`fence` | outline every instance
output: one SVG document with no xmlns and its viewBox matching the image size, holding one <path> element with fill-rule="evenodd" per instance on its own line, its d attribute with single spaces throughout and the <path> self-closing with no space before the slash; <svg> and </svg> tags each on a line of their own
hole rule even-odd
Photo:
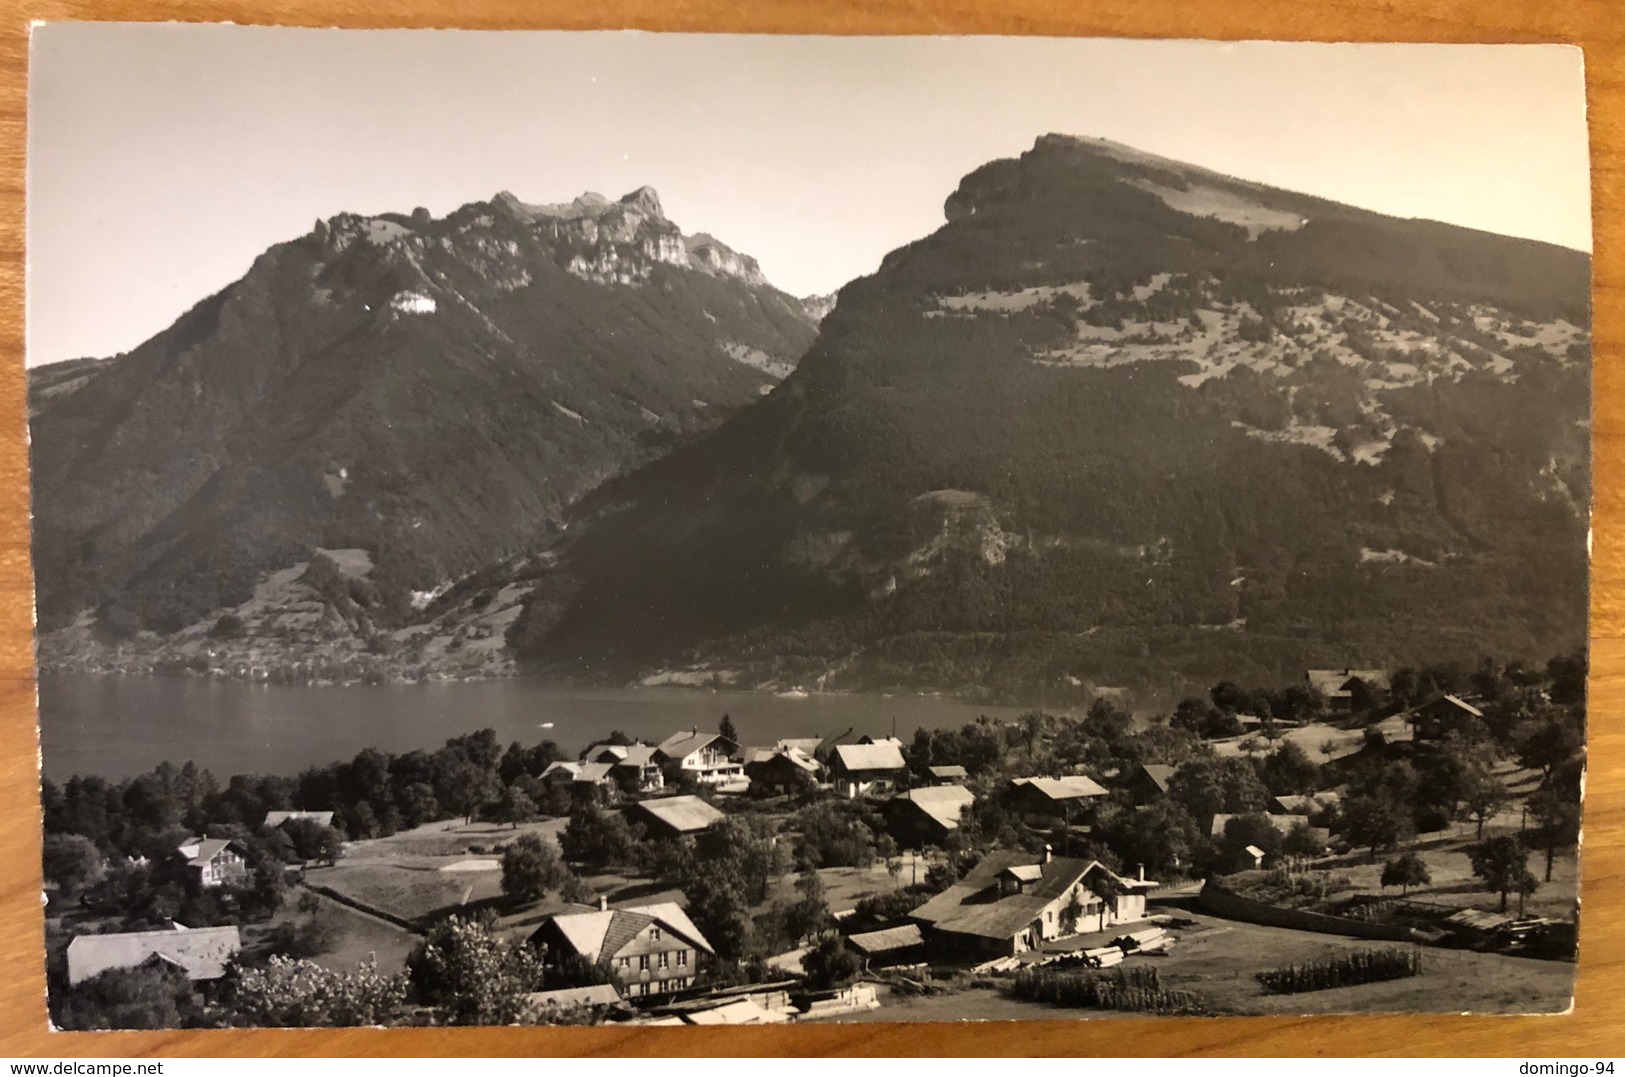
<svg viewBox="0 0 1625 1077">
<path fill-rule="evenodd" d="M 1229 893 L 1220 889 L 1211 878 L 1198 895 L 1198 904 L 1203 910 L 1222 917 L 1266 925 L 1362 938 L 1392 941 L 1415 941 L 1419 938 L 1408 927 L 1363 921 L 1302 910 L 1288 909 Z"/>
</svg>

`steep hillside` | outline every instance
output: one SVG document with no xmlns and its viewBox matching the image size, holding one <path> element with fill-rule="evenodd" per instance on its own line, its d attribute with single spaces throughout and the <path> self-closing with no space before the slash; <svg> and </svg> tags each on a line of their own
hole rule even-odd
<svg viewBox="0 0 1625 1077">
<path fill-rule="evenodd" d="M 681 665 L 752 683 L 927 688 L 1052 698 L 1102 683 L 1170 689 L 1220 675 L 1270 684 L 1307 666 L 1550 654 L 1579 643 L 1585 633 L 1589 434 L 1588 258 L 1565 249 L 1423 221 L 1401 220 L 1243 182 L 1104 142 L 1047 136 L 1019 159 L 995 161 L 968 176 L 946 202 L 947 224 L 843 289 L 811 352 L 774 393 L 710 434 L 587 498 L 515 638 L 535 668 L 623 678 Z"/>
<path fill-rule="evenodd" d="M 36 369 L 31 386 L 36 565 L 42 626 L 48 632 L 93 612 L 104 637 L 207 629 L 220 612 L 255 600 L 256 588 L 326 549 L 362 551 L 368 561 L 365 618 L 339 617 L 365 634 L 399 626 L 459 576 L 529 549 L 586 490 L 714 425 L 789 374 L 816 332 L 801 300 L 771 288 L 752 259 L 705 235 L 686 236 L 664 216 L 654 191 L 645 188 L 614 201 L 590 194 L 564 205 L 529 205 L 505 193 L 434 220 L 429 214 L 339 215 L 264 253 L 245 275 L 126 356 Z"/>
</svg>

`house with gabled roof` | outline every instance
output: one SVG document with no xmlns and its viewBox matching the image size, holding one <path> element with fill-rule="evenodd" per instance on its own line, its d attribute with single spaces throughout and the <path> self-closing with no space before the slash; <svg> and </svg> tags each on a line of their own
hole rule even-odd
<svg viewBox="0 0 1625 1077">
<path fill-rule="evenodd" d="M 967 787 L 957 785 L 919 787 L 897 795 L 884 803 L 882 807 L 888 830 L 901 847 L 918 849 L 930 845 L 941 845 L 950 833 L 959 827 L 962 813 L 974 803 L 976 797 Z"/>
<path fill-rule="evenodd" d="M 649 837 L 670 839 L 698 833 L 725 818 L 723 813 L 700 797 L 691 795 L 680 795 L 646 799 L 627 806 L 626 811 L 629 820 L 642 824 Z"/>
<path fill-rule="evenodd" d="M 1387 691 L 1391 683 L 1391 676 L 1386 670 L 1345 667 L 1341 669 L 1311 669 L 1306 671 L 1305 681 L 1326 700 L 1328 709 L 1334 712 L 1348 712 L 1354 709 L 1356 689 L 1362 685 L 1368 689 Z"/>
<path fill-rule="evenodd" d="M 568 961 L 587 961 L 614 972 L 629 1002 L 666 996 L 689 988 L 703 973 L 705 962 L 715 958 L 715 950 L 680 906 L 672 902 L 609 910 L 601 900 L 599 909 L 562 913 L 547 918 L 530 937 L 530 944 L 541 952 L 544 968 L 555 976 Z"/>
<path fill-rule="evenodd" d="M 612 795 L 616 788 L 612 775 L 614 764 L 605 762 L 581 762 L 557 761 L 548 765 L 538 778 L 548 785 L 567 787 L 573 796 L 588 799 Z"/>
<path fill-rule="evenodd" d="M 246 885 L 249 874 L 245 848 L 233 839 L 211 839 L 204 835 L 189 837 L 178 846 L 169 858 L 203 888 Z"/>
<path fill-rule="evenodd" d="M 1440 740 L 1454 732 L 1473 737 L 1485 737 L 1488 732 L 1483 711 L 1460 697 L 1452 694 L 1443 694 L 1412 711 L 1409 720 L 1412 726 L 1414 739 L 1421 741 Z"/>
<path fill-rule="evenodd" d="M 1132 798 L 1136 804 L 1146 804 L 1166 796 L 1177 767 L 1165 764 L 1141 764 L 1131 771 L 1126 784 Z"/>
<path fill-rule="evenodd" d="M 926 771 L 928 776 L 935 784 L 944 785 L 961 784 L 968 779 L 968 773 L 965 767 L 958 765 L 940 765 L 938 766 L 927 766 Z"/>
<path fill-rule="evenodd" d="M 239 931 L 235 925 L 193 929 L 177 926 L 162 930 L 96 935 L 78 935 L 70 942 L 66 952 L 69 983 L 76 985 L 110 969 L 124 969 L 156 964 L 180 969 L 192 981 L 217 979 L 223 976 L 241 946 Z"/>
<path fill-rule="evenodd" d="M 1097 861 L 1054 856 L 1047 849 L 1042 855 L 1006 850 L 991 851 L 962 878 L 911 912 L 908 919 L 921 926 L 928 946 L 965 955 L 994 957 L 1020 954 L 1054 940 L 1145 919 L 1145 895 L 1158 884 L 1147 880 L 1122 878 Z"/>
<path fill-rule="evenodd" d="M 625 745 L 600 742 L 589 746 L 580 756 L 580 764 L 585 765 L 608 765 L 608 777 L 624 793 L 631 794 L 655 792 L 664 787 L 664 776 L 660 762 L 655 756 L 656 746 L 641 742 Z"/>
<path fill-rule="evenodd" d="M 1273 797 L 1268 807 L 1269 815 L 1307 817 L 1319 814 L 1340 804 L 1342 798 L 1338 792 L 1330 790 L 1304 794 L 1286 794 Z"/>
<path fill-rule="evenodd" d="M 743 779 L 743 764 L 733 757 L 739 752 L 739 745 L 717 733 L 701 733 L 697 729 L 672 735 L 655 748 L 653 758 L 663 769 L 667 782 L 675 781 L 679 775 L 686 774 L 701 784 L 718 785 L 735 783 Z"/>
<path fill-rule="evenodd" d="M 744 754 L 743 770 L 753 793 L 779 794 L 794 793 L 809 789 L 817 784 L 824 768 L 811 756 L 796 747 L 748 748 Z"/>
<path fill-rule="evenodd" d="M 828 770 L 837 794 L 850 799 L 861 796 L 887 794 L 905 785 L 907 778 L 907 764 L 899 744 L 889 740 L 864 744 L 840 744 L 831 749 Z"/>
<path fill-rule="evenodd" d="M 1091 817 L 1096 802 L 1109 796 L 1108 791 L 1086 775 L 1069 775 L 1062 777 L 1022 777 L 1012 781 L 1011 798 L 1014 805 L 1030 825 L 1043 826 L 1059 822 L 1074 823 Z"/>
</svg>

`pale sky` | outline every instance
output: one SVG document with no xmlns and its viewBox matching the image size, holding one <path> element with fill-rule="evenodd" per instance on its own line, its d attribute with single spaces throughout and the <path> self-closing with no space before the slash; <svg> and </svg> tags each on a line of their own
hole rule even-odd
<svg viewBox="0 0 1625 1077">
<path fill-rule="evenodd" d="M 261 251 L 338 212 L 447 211 L 507 189 L 526 202 L 565 201 L 588 189 L 614 197 L 648 183 L 658 190 L 668 216 L 687 232 L 705 231 L 759 260 L 768 280 L 794 294 L 824 293 L 876 268 L 883 254 L 940 226 L 943 202 L 963 174 L 992 159 L 1020 154 L 1043 132 L 1102 137 L 1237 176 L 1403 216 L 1425 217 L 1590 250 L 1590 203 L 1581 52 L 1564 46 L 1335 45 L 986 38 L 838 38 L 585 33 L 309 30 L 151 24 L 56 24 L 34 29 L 31 63 L 28 212 L 28 363 L 129 351 L 200 299 L 239 277 Z"/>
</svg>

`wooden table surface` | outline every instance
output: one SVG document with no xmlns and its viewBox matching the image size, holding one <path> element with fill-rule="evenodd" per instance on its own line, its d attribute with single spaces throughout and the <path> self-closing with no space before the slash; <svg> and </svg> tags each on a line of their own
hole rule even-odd
<svg viewBox="0 0 1625 1077">
<path fill-rule="evenodd" d="M 1625 993 L 1618 988 L 1625 957 L 1625 740 L 1616 724 L 1625 694 L 1625 549 L 1620 526 L 1625 508 L 1625 385 L 1618 356 L 1625 339 L 1625 176 L 1625 19 L 1616 0 L 1111 0 L 1072 4 L 1047 0 L 762 0 L 746 5 L 714 0 L 386 0 L 348 5 L 317 0 L 9 0 L 0 29 L 0 426 L 0 820 L 0 981 L 0 1056 L 568 1054 L 631 1055 L 718 1054 L 1429 1055 L 1600 1058 L 1625 1048 Z M 1566 42 L 1585 48 L 1595 217 L 1595 520 L 1592 606 L 1590 765 L 1585 803 L 1580 976 L 1573 1014 L 1561 1017 L 1185 1018 L 1134 1021 L 1132 1037 L 1111 1020 L 976 1024 L 809 1026 L 767 1029 L 378 1030 L 66 1034 L 48 1032 L 44 1004 L 31 590 L 28 539 L 23 309 L 25 100 L 28 23 L 34 20 L 226 21 L 304 25 L 921 34 L 936 33 L 1464 42 Z"/>
</svg>

